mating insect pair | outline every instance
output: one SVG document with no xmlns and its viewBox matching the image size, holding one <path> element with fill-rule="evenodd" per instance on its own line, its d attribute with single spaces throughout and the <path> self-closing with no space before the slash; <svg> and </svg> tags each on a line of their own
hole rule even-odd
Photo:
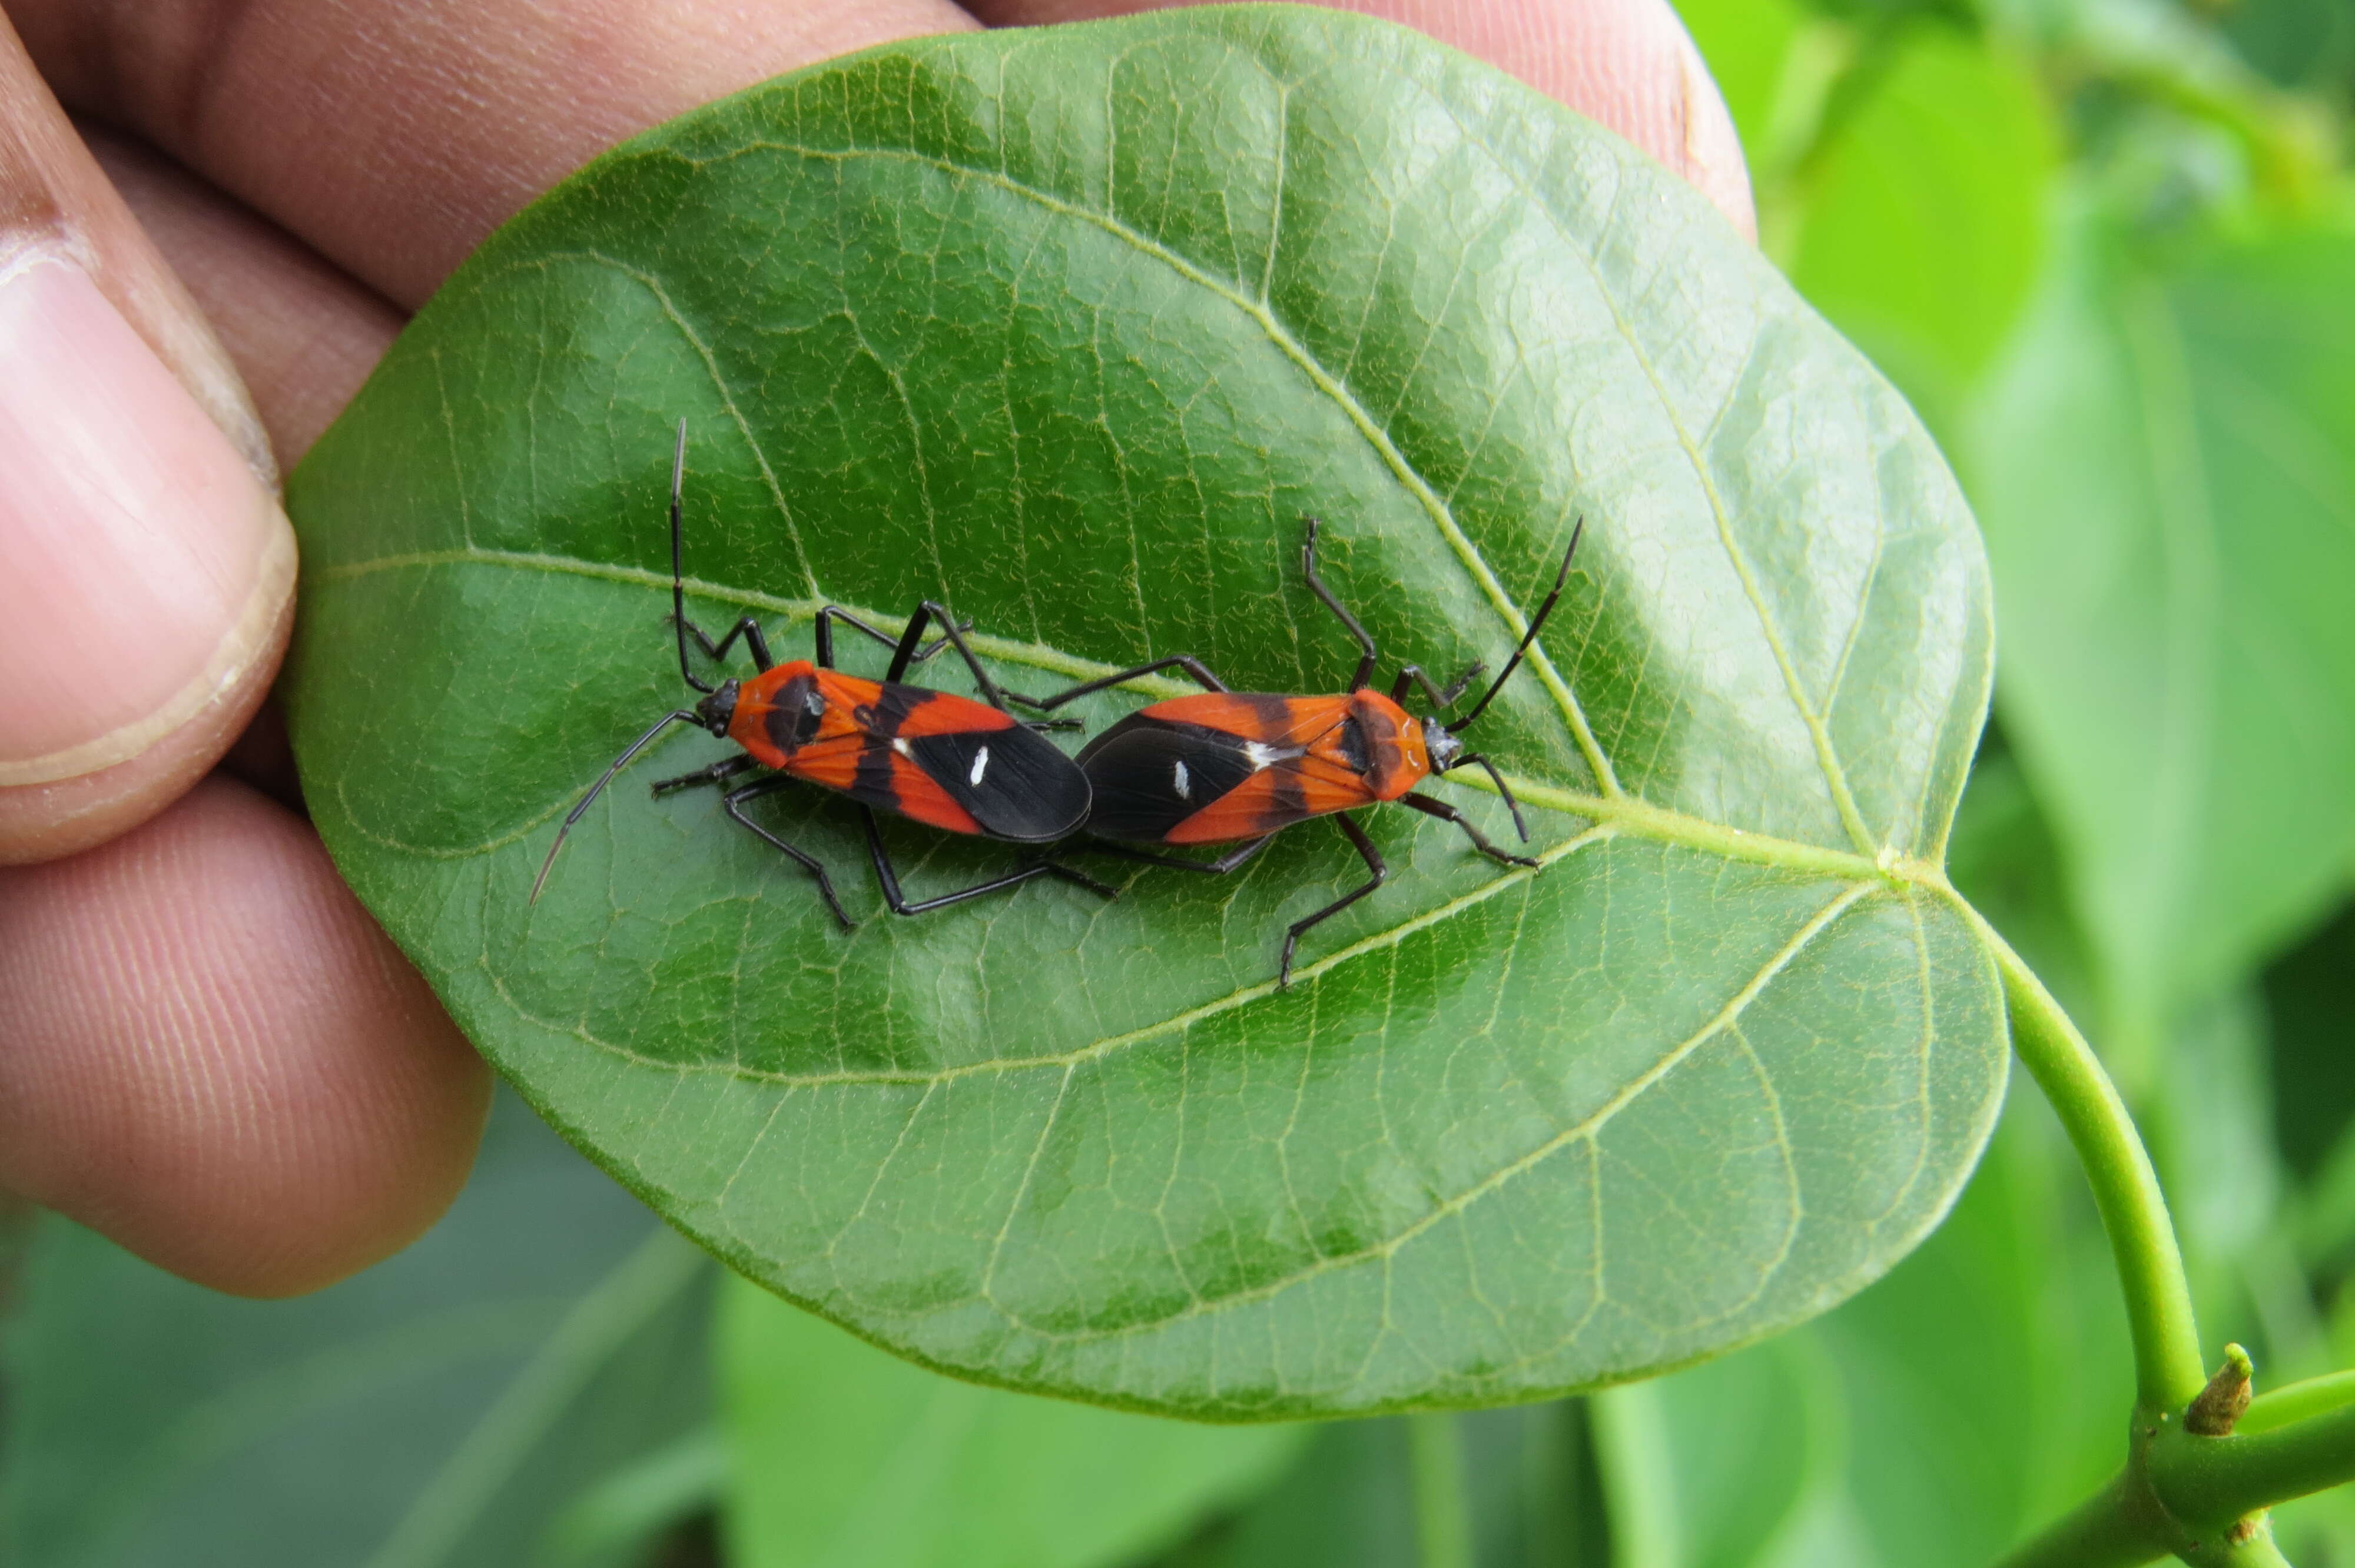
<svg viewBox="0 0 2355 1568">
<path fill-rule="evenodd" d="M 684 616 L 679 500 L 687 432 L 681 423 L 670 507 L 676 625 L 682 678 L 704 698 L 661 718 L 619 756 L 563 821 L 532 891 L 536 899 L 566 834 L 619 771 L 673 724 L 692 724 L 739 745 L 742 755 L 654 786 L 656 792 L 771 769 L 722 797 L 730 817 L 810 871 L 838 922 L 850 927 L 821 862 L 747 817 L 743 804 L 797 777 L 848 795 L 863 807 L 871 859 L 890 907 L 903 916 L 934 909 L 1051 874 L 1110 897 L 1114 890 L 1049 858 L 938 898 L 906 902 L 873 816 L 879 806 L 946 831 L 1028 844 L 1049 844 L 1085 830 L 1103 853 L 1205 874 L 1227 874 L 1253 858 L 1283 827 L 1330 814 L 1371 873 L 1366 883 L 1287 927 L 1278 981 L 1287 985 L 1300 936 L 1383 885 L 1388 867 L 1348 810 L 1390 800 L 1459 825 L 1480 853 L 1505 864 L 1536 866 L 1536 860 L 1500 850 L 1454 807 L 1413 789 L 1426 776 L 1478 765 L 1495 783 L 1524 842 L 1529 836 L 1518 800 L 1487 758 L 1463 752 L 1458 735 L 1481 715 L 1526 654 L 1561 595 L 1582 529 L 1575 529 L 1554 583 L 1507 665 L 1466 715 L 1452 722 L 1410 715 L 1401 703 L 1418 686 L 1439 711 L 1450 707 L 1483 670 L 1476 663 L 1444 690 L 1413 664 L 1401 669 L 1387 697 L 1368 685 L 1380 659 L 1374 640 L 1316 575 L 1316 521 L 1309 519 L 1302 562 L 1309 588 L 1358 640 L 1363 653 L 1347 694 L 1307 697 L 1232 692 L 1195 657 L 1175 655 L 1082 683 L 1041 701 L 1002 690 L 977 661 L 945 607 L 925 600 L 896 641 L 835 605 L 820 609 L 815 624 L 816 661 L 773 664 L 760 626 L 748 615 L 716 642 Z M 1122 719 L 1070 758 L 1034 732 L 1060 722 L 1017 720 L 1007 701 L 1047 712 L 1089 694 L 1174 667 L 1205 685 L 1205 694 L 1156 703 Z M 832 626 L 837 620 L 894 650 L 882 683 L 834 672 Z M 907 670 L 950 646 L 958 651 L 986 702 L 900 683 Z M 760 673 L 713 686 L 695 675 L 686 652 L 689 636 L 714 661 L 741 638 Z M 1138 844 L 1237 846 L 1215 861 L 1193 861 L 1136 848 Z M 928 645 L 921 639 L 934 620 L 943 635 Z"/>
</svg>

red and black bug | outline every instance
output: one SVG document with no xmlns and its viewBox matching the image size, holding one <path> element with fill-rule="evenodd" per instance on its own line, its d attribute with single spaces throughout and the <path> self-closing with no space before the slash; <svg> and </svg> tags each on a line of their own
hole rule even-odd
<svg viewBox="0 0 2355 1568">
<path fill-rule="evenodd" d="M 1233 693 L 1193 656 L 1176 655 L 1091 681 L 1032 705 L 1044 710 L 1160 669 L 1180 668 L 1209 689 L 1205 694 L 1159 702 L 1131 714 L 1091 740 L 1078 756 L 1094 794 L 1087 830 L 1125 857 L 1209 874 L 1230 873 L 1263 849 L 1276 831 L 1312 817 L 1329 814 L 1372 873 L 1369 881 L 1287 927 L 1278 985 L 1286 986 L 1301 935 L 1373 891 L 1389 874 L 1379 851 L 1348 810 L 1391 800 L 1460 826 L 1480 853 L 1504 864 L 1535 867 L 1537 860 L 1502 851 L 1453 806 L 1413 790 L 1427 776 L 1476 765 L 1494 781 L 1524 842 L 1529 837 L 1518 801 L 1486 757 L 1465 753 L 1457 736 L 1479 717 L 1525 656 L 1563 591 L 1583 522 L 1576 525 L 1555 581 L 1505 668 L 1468 714 L 1452 722 L 1412 715 L 1401 705 L 1419 686 L 1438 711 L 1449 708 L 1483 669 L 1477 662 L 1448 688 L 1438 688 L 1417 665 L 1402 668 L 1387 696 L 1368 687 L 1380 658 L 1373 638 L 1320 579 L 1315 565 L 1318 522 L 1310 518 L 1302 557 L 1307 586 L 1357 639 L 1363 653 L 1347 694 L 1315 696 Z M 1128 848 L 1140 843 L 1240 846 L 1205 863 Z"/>
<path fill-rule="evenodd" d="M 618 756 L 564 819 L 531 891 L 536 900 L 567 834 L 616 774 L 673 725 L 690 724 L 741 747 L 741 755 L 653 786 L 655 794 L 768 768 L 767 775 L 727 791 L 721 804 L 734 821 L 808 870 L 842 927 L 852 927 L 821 862 L 747 816 L 745 804 L 800 779 L 841 792 L 861 804 L 872 863 L 890 907 L 900 915 L 917 915 L 1051 874 L 1110 896 L 1114 889 L 1046 859 L 956 892 L 913 902 L 905 899 L 873 813 L 879 807 L 945 831 L 1018 843 L 1042 844 L 1069 836 L 1082 825 L 1092 802 L 1089 783 L 1079 765 L 1006 709 L 1003 696 L 943 604 L 924 600 L 896 640 L 837 606 L 822 607 L 815 619 L 815 661 L 773 662 L 758 621 L 746 615 L 716 642 L 684 613 L 680 510 L 687 428 L 680 422 L 669 514 L 674 573 L 674 620 L 682 679 L 704 696 L 695 706 L 665 715 Z M 886 677 L 879 683 L 835 671 L 832 628 L 837 621 L 894 650 Z M 963 657 L 986 703 L 900 682 L 907 668 L 951 646 Z M 690 635 L 706 658 L 718 661 L 741 638 L 758 672 L 751 678 L 709 683 L 696 675 L 687 652 Z M 943 635 L 926 645 L 922 632 L 936 620 Z"/>
</svg>

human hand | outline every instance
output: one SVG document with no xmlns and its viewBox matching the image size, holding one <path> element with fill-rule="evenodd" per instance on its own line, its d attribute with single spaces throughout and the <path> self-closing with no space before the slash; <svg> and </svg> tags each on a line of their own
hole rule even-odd
<svg viewBox="0 0 2355 1568">
<path fill-rule="evenodd" d="M 474 5 L 265 0 L 228 12 L 186 0 L 99 7 L 81 0 L 4 0 L 27 53 L 0 28 L 0 1187 L 59 1209 L 167 1268 L 223 1289 L 270 1295 L 314 1288 L 397 1249 L 433 1220 L 464 1179 L 487 1102 L 488 1075 L 410 968 L 346 890 L 291 801 L 293 779 L 267 711 L 246 733 L 281 655 L 292 601 L 292 537 L 270 494 L 270 452 L 291 463 L 342 408 L 410 310 L 495 227 L 581 162 L 633 132 L 773 74 L 904 36 L 1136 10 L 1116 0 L 880 0 L 848 7 L 799 0 L 488 0 Z M 1360 0 L 1358 5 L 1482 56 L 1625 135 L 1692 180 L 1747 233 L 1750 193 L 1730 120 L 1665 0 Z M 75 132 L 48 93 L 112 130 Z"/>
</svg>

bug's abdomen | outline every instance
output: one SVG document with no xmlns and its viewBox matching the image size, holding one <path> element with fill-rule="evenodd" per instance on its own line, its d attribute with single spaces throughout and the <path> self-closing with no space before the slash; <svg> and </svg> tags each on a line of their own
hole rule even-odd
<svg viewBox="0 0 2355 1568">
<path fill-rule="evenodd" d="M 1077 832 L 1091 813 L 1091 787 L 1086 774 L 1053 744 L 1018 723 L 989 731 L 954 730 L 904 738 L 909 760 L 926 781 L 971 816 L 986 836 L 1017 842 L 1046 842 Z"/>
<path fill-rule="evenodd" d="M 1093 796 L 1088 824 L 1091 831 L 1107 838 L 1137 842 L 1168 842 L 1180 825 L 1248 780 L 1255 770 L 1240 737 L 1155 717 L 1149 711 L 1132 714 L 1093 738 L 1079 756 Z"/>
</svg>

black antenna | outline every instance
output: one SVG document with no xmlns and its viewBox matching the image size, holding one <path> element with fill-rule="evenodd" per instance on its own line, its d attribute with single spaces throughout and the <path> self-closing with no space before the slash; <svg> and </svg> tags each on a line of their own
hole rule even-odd
<svg viewBox="0 0 2355 1568">
<path fill-rule="evenodd" d="M 684 613 L 683 594 L 681 501 L 684 460 L 687 443 L 687 420 L 683 416 L 678 423 L 669 509 L 670 541 L 674 572 L 674 620 L 682 680 L 699 694 L 711 694 L 716 688 L 698 678 L 691 669 L 687 654 L 687 625 Z"/>
<path fill-rule="evenodd" d="M 533 885 L 530 901 L 536 903 L 567 833 L 619 771 L 671 725 L 677 723 L 701 724 L 700 716 L 689 710 L 677 710 L 666 715 L 651 726 L 612 763 L 600 779 L 567 815 L 547 855 Z"/>
<path fill-rule="evenodd" d="M 1515 652 L 1496 680 L 1470 713 L 1444 726 L 1449 735 L 1458 734 L 1479 717 L 1517 667 L 1535 641 L 1563 591 L 1571 564 L 1582 532 L 1582 514 L 1574 525 L 1572 536 L 1551 589 L 1533 618 L 1528 630 Z"/>
<path fill-rule="evenodd" d="M 535 880 L 529 899 L 536 904 L 568 832 L 621 769 L 674 723 L 702 724 L 702 716 L 690 710 L 678 710 L 663 716 L 629 746 L 609 767 L 566 816 Z M 669 510 L 670 536 L 674 572 L 674 617 L 682 676 L 690 686 L 708 695 L 715 689 L 698 678 L 688 666 L 681 565 L 681 496 L 687 435 L 687 422 L 683 417 L 678 426 Z"/>
</svg>

